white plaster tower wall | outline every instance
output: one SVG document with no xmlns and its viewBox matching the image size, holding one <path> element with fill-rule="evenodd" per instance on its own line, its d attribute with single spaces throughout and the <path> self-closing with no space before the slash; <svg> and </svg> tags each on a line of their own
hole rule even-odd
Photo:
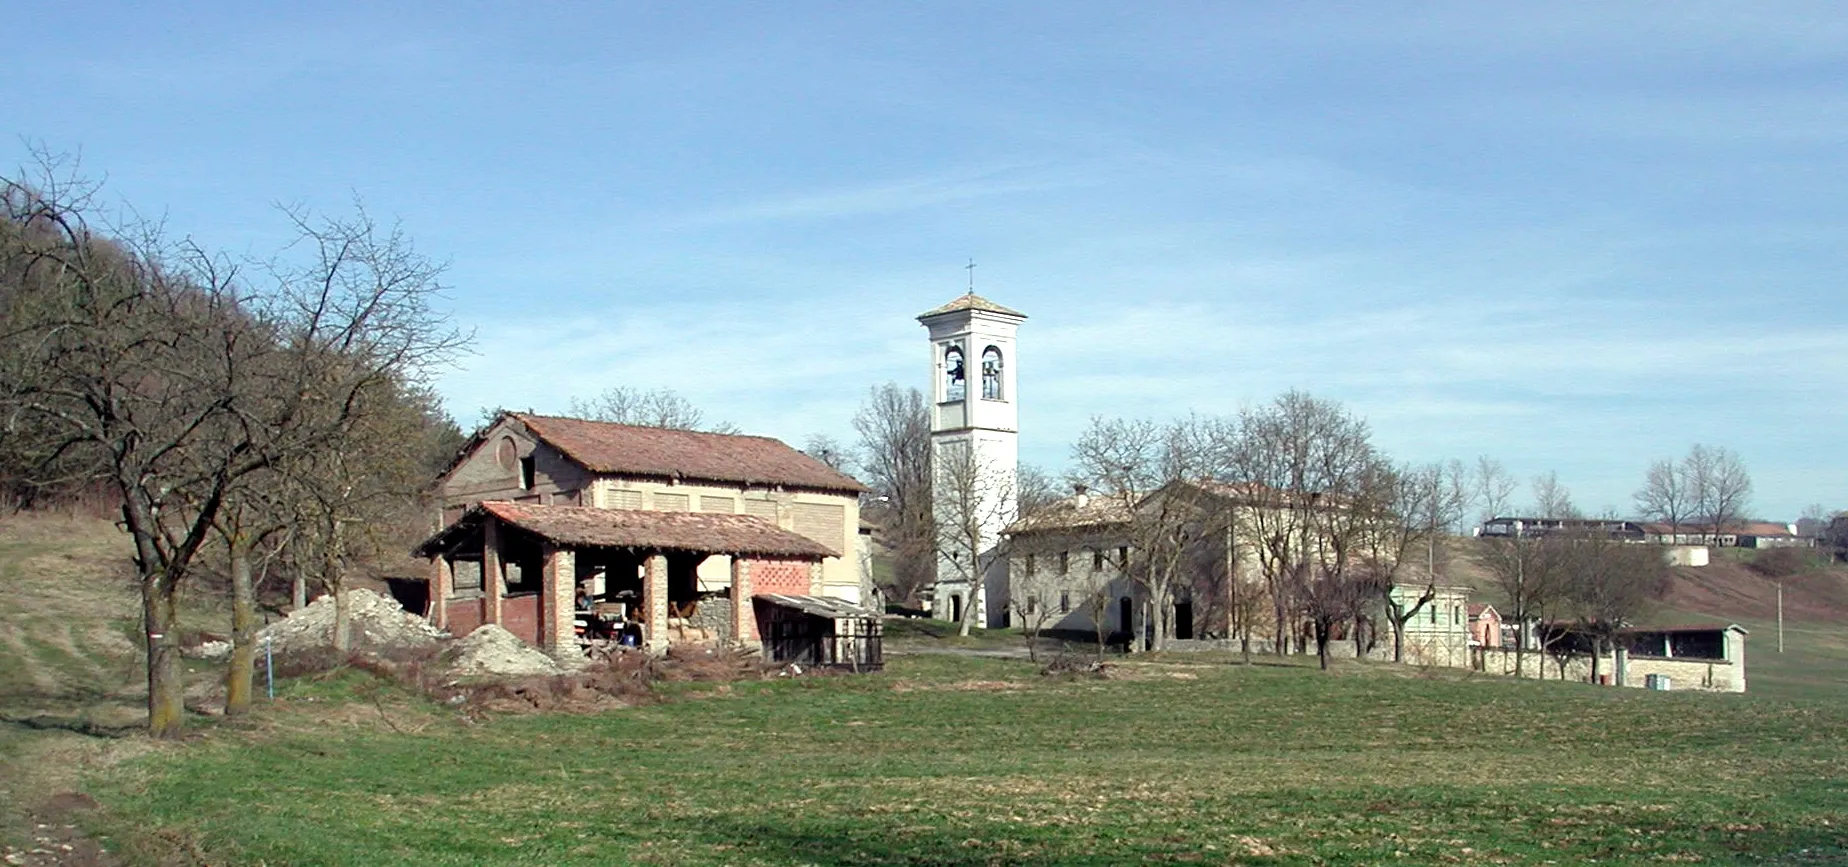
<svg viewBox="0 0 1848 867">
<path fill-rule="evenodd" d="M 1016 332 L 1025 315 L 969 293 L 918 317 L 930 333 L 933 466 L 943 467 L 946 450 L 964 448 L 972 450 L 970 463 L 982 472 L 981 489 L 988 498 L 978 508 L 985 570 L 984 591 L 978 597 L 960 568 L 939 557 L 932 614 L 950 620 L 960 605 L 975 604 L 977 625 L 1000 626 L 1005 616 L 1006 558 L 996 555 L 1002 532 L 1017 515 L 1018 423 Z"/>
</svg>

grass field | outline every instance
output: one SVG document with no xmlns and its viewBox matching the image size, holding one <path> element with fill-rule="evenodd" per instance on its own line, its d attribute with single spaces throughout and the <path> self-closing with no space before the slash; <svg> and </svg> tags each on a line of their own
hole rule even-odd
<svg viewBox="0 0 1848 867">
<path fill-rule="evenodd" d="M 472 724 L 403 696 L 354 702 L 354 692 L 381 689 L 359 674 L 295 685 L 252 731 L 225 731 L 109 772 L 92 789 L 109 808 L 101 830 L 187 844 L 231 864 L 1109 864 L 1150 861 L 1264 864 L 1485 863 L 1840 863 L 1848 858 L 1848 706 L 1597 688 L 1351 664 L 1330 675 L 1294 666 L 1152 663 L 1124 667 L 1122 679 L 1048 678 L 1022 662 L 932 655 L 898 658 L 886 673 L 707 686 L 664 704 L 592 716 L 523 716 Z"/>
<path fill-rule="evenodd" d="M 0 786 L 0 843 L 32 827 L 34 805 L 76 789 L 101 804 L 71 816 L 130 864 L 1110 864 L 1145 861 L 1262 864 L 1848 863 L 1848 629 L 1835 622 L 1791 623 L 1781 656 L 1770 624 L 1750 621 L 1750 695 L 1654 693 L 1347 662 L 1328 674 L 1293 664 L 1232 665 L 1230 656 L 1135 657 L 1109 677 L 1044 677 L 1028 662 L 979 656 L 1020 647 L 1018 636 L 986 633 L 960 640 L 948 625 L 919 620 L 891 626 L 892 662 L 883 674 L 665 686 L 669 701 L 595 715 L 504 716 L 475 721 L 354 671 L 284 684 L 280 699 L 241 723 L 194 717 L 190 741 L 155 745 L 125 732 L 141 704 L 132 589 L 120 581 L 120 540 L 95 523 L 13 522 L 0 528 L 0 708 Z M 222 613 L 198 608 L 193 627 L 215 627 Z"/>
</svg>

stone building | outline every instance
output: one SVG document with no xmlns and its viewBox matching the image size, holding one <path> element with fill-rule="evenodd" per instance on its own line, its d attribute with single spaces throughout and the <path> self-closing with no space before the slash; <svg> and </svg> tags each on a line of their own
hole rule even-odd
<svg viewBox="0 0 1848 867">
<path fill-rule="evenodd" d="M 471 438 L 438 483 L 445 528 L 417 550 L 432 561 L 432 618 L 470 629 L 475 622 L 501 623 L 540 645 L 557 646 L 578 590 L 623 617 L 633 612 L 648 623 L 649 640 L 660 645 L 680 634 L 747 640 L 749 585 L 778 594 L 831 596 L 849 603 L 860 603 L 863 583 L 858 508 L 863 485 L 775 439 L 655 428 L 505 412 Z"/>
</svg>

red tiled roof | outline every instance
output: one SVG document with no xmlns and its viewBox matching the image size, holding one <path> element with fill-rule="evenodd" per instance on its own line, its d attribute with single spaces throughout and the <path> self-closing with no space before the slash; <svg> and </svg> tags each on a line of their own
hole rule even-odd
<svg viewBox="0 0 1848 867">
<path fill-rule="evenodd" d="M 1079 497 L 1068 497 L 1047 505 L 1034 513 L 1011 524 L 1004 532 L 1009 535 L 1051 531 L 1109 527 L 1128 523 L 1128 513 L 1121 500 L 1113 496 L 1092 494 L 1087 496 L 1081 506 Z"/>
<path fill-rule="evenodd" d="M 522 413 L 507 413 L 534 434 L 592 472 L 721 482 L 745 485 L 770 485 L 856 493 L 868 490 L 864 485 L 774 438 L 655 428 Z"/>
<path fill-rule="evenodd" d="M 774 556 L 818 559 L 840 554 L 808 538 L 779 528 L 767 520 L 751 516 L 707 513 L 601 509 L 575 506 L 552 506 L 493 501 L 479 503 L 415 550 L 416 555 L 426 557 L 451 548 L 460 538 L 473 531 L 490 515 L 549 541 L 568 547 L 605 547 L 661 551 Z"/>
<path fill-rule="evenodd" d="M 970 292 L 918 316 L 920 320 L 956 312 L 971 310 L 995 313 L 1022 318 L 1027 318 L 1024 314 L 996 303 Z"/>
</svg>

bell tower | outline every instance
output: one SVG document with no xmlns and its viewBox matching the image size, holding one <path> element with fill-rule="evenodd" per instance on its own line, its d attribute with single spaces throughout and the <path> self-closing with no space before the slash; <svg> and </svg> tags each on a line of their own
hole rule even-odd
<svg viewBox="0 0 1848 867">
<path fill-rule="evenodd" d="M 931 450 L 934 506 L 939 538 L 933 616 L 957 620 L 968 605 L 975 605 L 974 624 L 980 626 L 1001 626 L 1006 613 L 1007 563 L 997 552 L 1002 533 L 1017 514 L 1018 425 L 1016 331 L 1027 316 L 970 292 L 917 317 L 929 332 L 932 384 L 927 393 L 931 404 Z"/>
</svg>

